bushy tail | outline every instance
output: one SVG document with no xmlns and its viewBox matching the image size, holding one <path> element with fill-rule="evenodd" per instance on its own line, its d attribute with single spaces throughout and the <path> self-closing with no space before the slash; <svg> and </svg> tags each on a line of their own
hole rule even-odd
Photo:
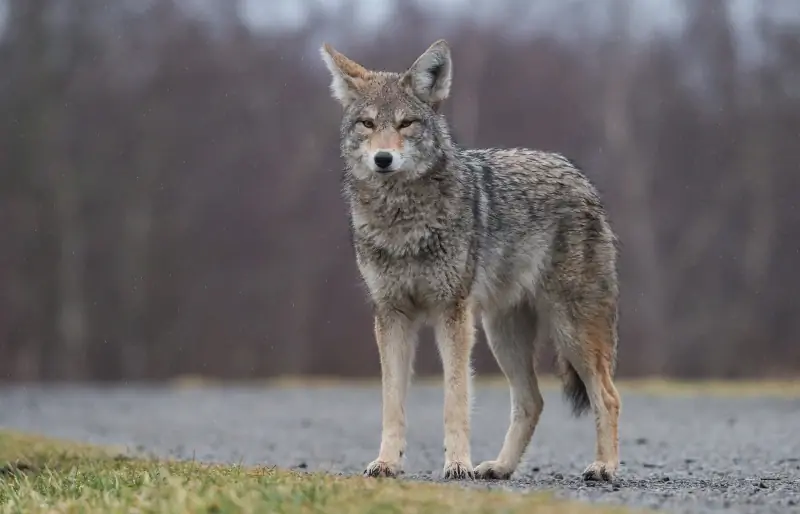
<svg viewBox="0 0 800 514">
<path fill-rule="evenodd" d="M 559 372 L 563 385 L 563 391 L 566 398 L 570 403 L 572 407 L 572 412 L 574 416 L 578 417 L 587 412 L 590 408 L 590 401 L 586 387 L 572 364 L 565 358 L 559 355 L 558 360 Z"/>
</svg>

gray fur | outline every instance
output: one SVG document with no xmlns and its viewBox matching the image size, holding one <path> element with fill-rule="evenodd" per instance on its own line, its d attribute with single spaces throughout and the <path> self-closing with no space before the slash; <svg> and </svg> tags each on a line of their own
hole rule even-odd
<svg viewBox="0 0 800 514">
<path fill-rule="evenodd" d="M 598 351 L 610 360 L 612 374 L 616 358 L 618 285 L 616 238 L 595 188 L 573 162 L 559 154 L 522 148 L 502 149 L 462 149 L 453 140 L 445 117 L 436 110 L 449 93 L 452 66 L 446 42 L 438 41 L 405 73 L 368 72 L 356 86 L 335 96 L 352 98 L 344 107 L 341 125 L 341 153 L 344 161 L 343 192 L 350 209 L 350 222 L 357 261 L 378 319 L 403 319 L 415 326 L 425 322 L 434 323 L 463 303 L 483 317 L 491 348 L 512 389 L 512 421 L 505 449 L 507 462 L 492 461 L 475 469 L 479 476 L 505 478 L 513 472 L 533 432 L 542 407 L 533 367 L 533 339 L 549 339 L 555 344 L 567 393 L 577 414 L 592 405 L 599 425 L 608 414 L 603 398 L 603 381 L 597 376 L 595 358 Z M 403 146 L 396 149 L 401 168 L 390 173 L 376 173 L 369 161 L 376 134 L 394 134 L 399 132 Z M 611 455 L 587 469 L 587 478 L 608 478 L 613 475 L 618 457 Z M 580 334 L 595 334 L 597 327 L 607 327 L 601 346 L 594 346 Z M 414 120 L 412 126 L 400 129 L 400 118 Z M 366 129 L 361 120 L 373 121 L 374 129 Z"/>
</svg>

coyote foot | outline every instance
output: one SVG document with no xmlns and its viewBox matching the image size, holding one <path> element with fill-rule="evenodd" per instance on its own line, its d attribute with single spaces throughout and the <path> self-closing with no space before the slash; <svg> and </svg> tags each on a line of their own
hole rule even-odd
<svg viewBox="0 0 800 514">
<path fill-rule="evenodd" d="M 400 465 L 396 463 L 392 463 L 380 460 L 375 460 L 368 465 L 363 474 L 368 477 L 383 477 L 394 478 L 403 473 L 402 472 Z"/>
<path fill-rule="evenodd" d="M 469 479 L 473 479 L 474 475 L 471 464 L 458 461 L 453 461 L 445 464 L 443 473 L 445 479 L 453 479 L 458 480 Z"/>
<path fill-rule="evenodd" d="M 477 466 L 474 471 L 476 478 L 487 480 L 508 480 L 514 471 L 507 466 L 500 464 L 499 461 L 485 461 Z"/>
<path fill-rule="evenodd" d="M 583 479 L 586 481 L 605 481 L 609 482 L 614 479 L 616 471 L 616 467 L 613 463 L 596 461 L 588 466 L 583 473 Z"/>
</svg>

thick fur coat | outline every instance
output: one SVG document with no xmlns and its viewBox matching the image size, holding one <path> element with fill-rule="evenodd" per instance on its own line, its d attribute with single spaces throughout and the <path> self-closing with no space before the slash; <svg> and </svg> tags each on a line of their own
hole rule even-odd
<svg viewBox="0 0 800 514">
<path fill-rule="evenodd" d="M 616 361 L 618 292 L 616 238 L 595 188 L 573 162 L 559 154 L 526 149 L 462 149 L 453 140 L 439 105 L 448 97 L 452 81 L 452 59 L 447 42 L 434 42 L 403 74 L 368 70 L 325 44 L 320 52 L 332 76 L 331 91 L 343 108 L 340 130 L 344 196 L 348 204 L 356 261 L 374 308 L 376 338 L 381 359 L 383 402 L 383 428 L 379 457 L 364 470 L 369 476 L 395 476 L 402 471 L 406 428 L 405 405 L 418 329 L 425 323 L 433 326 L 444 369 L 445 478 L 509 478 L 516 469 L 536 427 L 543 405 L 534 367 L 534 344 L 550 340 L 555 346 L 565 389 L 577 414 L 591 408 L 597 424 L 596 460 L 583 472 L 586 479 L 612 480 L 619 463 L 617 427 L 621 401 L 612 380 Z M 497 459 L 472 467 L 469 440 L 471 359 L 475 320 L 480 317 L 489 345 L 511 388 L 511 423 Z"/>
</svg>

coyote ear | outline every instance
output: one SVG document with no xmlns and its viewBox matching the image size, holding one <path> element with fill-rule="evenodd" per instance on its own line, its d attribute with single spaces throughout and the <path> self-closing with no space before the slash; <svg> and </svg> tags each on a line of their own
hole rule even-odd
<svg viewBox="0 0 800 514">
<path fill-rule="evenodd" d="M 403 82 L 408 85 L 417 97 L 435 107 L 449 96 L 452 79 L 452 64 L 450 48 L 447 42 L 443 39 L 435 42 L 422 54 L 402 77 Z"/>
<path fill-rule="evenodd" d="M 329 44 L 325 43 L 320 49 L 321 56 L 332 76 L 330 87 L 333 97 L 341 103 L 345 108 L 358 99 L 365 85 L 371 74 L 371 72 L 332 48 Z"/>
</svg>

